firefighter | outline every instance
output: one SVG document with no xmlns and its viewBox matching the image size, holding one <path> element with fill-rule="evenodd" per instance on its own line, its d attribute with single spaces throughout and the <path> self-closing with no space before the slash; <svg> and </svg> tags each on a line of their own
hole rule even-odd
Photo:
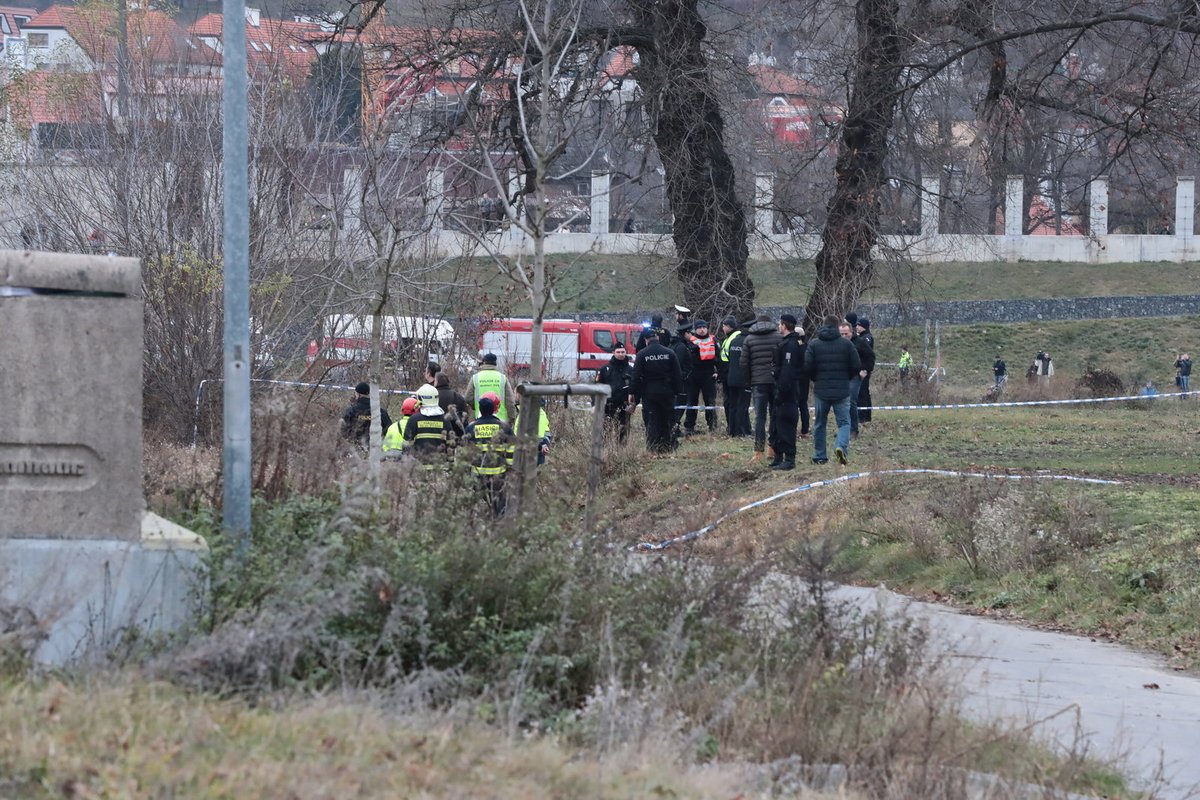
<svg viewBox="0 0 1200 800">
<path fill-rule="evenodd" d="M 539 407 L 539 417 L 537 434 L 539 442 L 537 464 L 539 466 L 544 465 L 552 442 L 548 416 L 544 407 Z M 514 431 L 520 432 L 520 415 L 519 412 L 513 425 Z"/>
<path fill-rule="evenodd" d="M 502 400 L 494 412 L 501 420 L 508 421 L 515 416 L 516 397 L 510 379 L 497 368 L 498 359 L 495 353 L 487 353 L 481 358 L 479 371 L 472 376 L 465 399 L 474 412 L 473 416 L 477 418 L 480 414 L 479 399 L 488 392 L 494 392 Z"/>
<path fill-rule="evenodd" d="M 678 360 L 673 352 L 659 343 L 655 334 L 647 335 L 646 347 L 638 351 L 633 373 L 629 402 L 632 409 L 641 401 L 648 450 L 655 453 L 669 452 L 672 448 L 671 428 L 674 415 L 673 408 L 675 396 L 680 392 L 683 384 Z"/>
<path fill-rule="evenodd" d="M 355 388 L 355 400 L 344 412 L 342 416 L 342 434 L 344 438 L 365 448 L 369 447 L 371 410 L 370 395 L 370 384 L 366 382 L 359 382 Z M 392 421 L 385 407 L 381 403 L 380 413 L 381 433 L 385 433 L 392 426 Z"/>
<path fill-rule="evenodd" d="M 390 460 L 398 460 L 402 455 L 408 443 L 404 439 L 404 428 L 409 417 L 416 413 L 419 407 L 419 402 L 415 396 L 408 396 L 402 404 L 402 419 L 392 424 L 385 433 L 382 444 L 383 457 Z"/>
<path fill-rule="evenodd" d="M 491 392 L 479 399 L 481 415 L 466 426 L 464 438 L 475 446 L 471 461 L 472 470 L 479 478 L 484 495 L 493 511 L 494 516 L 499 517 L 504 513 L 506 502 L 504 486 L 507 471 L 512 462 L 513 447 L 513 428 L 494 414 L 498 397 Z"/>
<path fill-rule="evenodd" d="M 404 432 L 404 440 L 410 443 L 410 451 L 430 470 L 446 466 L 451 452 L 464 431 L 452 414 L 447 414 L 438 404 L 438 393 L 434 386 L 427 384 L 419 388 L 416 395 L 420 405 L 419 410 L 408 418 Z"/>
<path fill-rule="evenodd" d="M 716 384 L 718 357 L 718 346 L 714 337 L 710 334 L 705 320 L 697 320 L 689 338 L 692 362 L 690 374 L 687 381 L 687 396 L 686 403 L 689 407 L 686 413 L 684 424 L 686 435 L 696 434 L 697 407 L 702 397 L 705 408 L 704 414 L 709 432 L 715 432 L 717 426 L 716 401 Z"/>
<path fill-rule="evenodd" d="M 624 443 L 627 438 L 629 427 L 629 415 L 627 403 L 633 372 L 633 365 L 629 360 L 625 345 L 618 342 L 614 348 L 609 363 L 600 368 L 596 382 L 609 385 L 612 391 L 610 396 L 605 400 L 605 415 L 611 427 L 617 427 L 619 442 Z"/>
</svg>

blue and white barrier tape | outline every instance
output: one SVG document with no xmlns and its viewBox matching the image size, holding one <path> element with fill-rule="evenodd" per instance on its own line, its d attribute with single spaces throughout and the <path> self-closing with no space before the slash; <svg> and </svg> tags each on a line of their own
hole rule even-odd
<svg viewBox="0 0 1200 800">
<path fill-rule="evenodd" d="M 1109 397 L 996 402 L 986 402 L 947 404 L 915 405 L 860 406 L 859 411 L 897 411 L 943 409 L 983 408 L 1081 404 L 1088 404 L 1121 401 L 1151 400 L 1170 397 L 1182 397 L 1194 393 L 1175 392 L 1152 395 L 1137 395 Z"/>
<path fill-rule="evenodd" d="M 1027 475 L 995 474 L 932 469 L 908 468 L 855 473 L 801 485 L 740 507 L 723 515 L 703 528 L 659 542 L 642 542 L 627 548 L 631 551 L 661 551 L 675 545 L 694 541 L 715 529 L 723 522 L 740 513 L 760 507 L 789 496 L 813 489 L 873 476 L 915 474 L 925 474 L 952 477 L 970 477 L 1009 480 L 1059 480 L 1104 485 L 1120 485 L 1121 481 L 1065 475 Z"/>
</svg>

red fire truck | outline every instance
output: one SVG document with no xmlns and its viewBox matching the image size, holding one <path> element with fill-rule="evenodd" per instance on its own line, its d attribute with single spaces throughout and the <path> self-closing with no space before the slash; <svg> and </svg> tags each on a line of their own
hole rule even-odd
<svg viewBox="0 0 1200 800">
<path fill-rule="evenodd" d="M 609 361 L 616 343 L 625 344 L 631 355 L 642 326 L 636 324 L 609 322 L 583 322 L 571 320 L 545 320 L 543 324 L 543 361 L 545 377 L 552 379 L 573 379 L 581 373 L 597 371 Z M 494 353 L 498 356 L 500 369 L 515 375 L 530 368 L 532 336 L 532 319 L 502 318 L 493 320 L 486 326 L 481 336 L 480 353 Z"/>
</svg>

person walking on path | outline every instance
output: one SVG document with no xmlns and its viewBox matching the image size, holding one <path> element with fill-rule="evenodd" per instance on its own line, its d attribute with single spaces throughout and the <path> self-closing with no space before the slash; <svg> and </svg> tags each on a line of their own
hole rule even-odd
<svg viewBox="0 0 1200 800">
<path fill-rule="evenodd" d="M 782 338 L 776 325 L 767 314 L 759 314 L 746 335 L 741 359 L 748 372 L 751 388 L 751 397 L 755 415 L 754 428 L 754 452 L 750 460 L 760 460 L 767 445 L 769 412 L 774 396 L 774 375 L 776 350 Z"/>
<path fill-rule="evenodd" d="M 1186 353 L 1181 353 L 1177 359 L 1174 365 L 1177 370 L 1177 383 L 1181 392 L 1186 393 L 1190 393 L 1190 376 L 1192 365 L 1190 355 Z"/>
<path fill-rule="evenodd" d="M 831 409 L 834 413 L 837 424 L 835 456 L 839 463 L 847 464 L 850 438 L 850 377 L 859 373 L 861 365 L 857 349 L 849 340 L 840 336 L 838 319 L 834 316 L 826 316 L 816 338 L 808 343 L 805 356 L 805 368 L 812 382 L 816 416 L 812 428 L 814 447 L 813 464 L 827 464 L 826 434 L 827 418 Z"/>
<path fill-rule="evenodd" d="M 479 371 L 473 375 L 470 381 L 465 399 L 469 407 L 473 409 L 475 419 L 482 414 L 478 401 L 485 393 L 494 392 L 501 399 L 501 403 L 494 413 L 497 417 L 506 422 L 515 418 L 516 396 L 510 380 L 497 366 L 498 359 L 495 353 L 487 353 L 481 358 Z"/>
<path fill-rule="evenodd" d="M 799 417 L 800 385 L 804 369 L 805 346 L 796 330 L 797 318 L 788 312 L 780 316 L 778 331 L 782 337 L 776 351 L 775 382 L 775 403 L 772 413 L 774 424 L 774 458 L 769 467 L 778 470 L 792 470 L 795 466 L 797 443 L 797 425 Z"/>
<path fill-rule="evenodd" d="M 671 432 L 674 416 L 673 408 L 675 396 L 681 391 L 683 383 L 678 360 L 673 352 L 659 343 L 657 333 L 647 331 L 646 347 L 638 351 L 634 367 L 629 401 L 631 408 L 641 403 L 648 450 L 653 453 L 666 453 L 672 449 L 672 437 Z"/>
</svg>

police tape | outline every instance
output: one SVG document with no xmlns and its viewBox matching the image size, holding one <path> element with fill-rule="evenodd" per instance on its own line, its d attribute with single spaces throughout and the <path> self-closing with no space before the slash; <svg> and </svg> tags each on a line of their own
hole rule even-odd
<svg viewBox="0 0 1200 800">
<path fill-rule="evenodd" d="M 673 406 L 674 410 L 722 410 L 723 406 L 702 406 L 680 405 Z"/>
<path fill-rule="evenodd" d="M 1023 401 L 982 402 L 945 404 L 909 405 L 860 406 L 858 411 L 897 411 L 976 408 L 1020 407 L 1101 403 L 1123 401 L 1145 401 L 1173 397 L 1182 397 L 1200 393 L 1182 392 L 1172 392 L 1150 395 L 1132 395 L 1109 397 L 1058 399 Z"/>
<path fill-rule="evenodd" d="M 740 507 L 723 515 L 703 528 L 659 542 L 643 542 L 630 546 L 626 550 L 641 552 L 665 550 L 674 545 L 692 542 L 712 531 L 725 521 L 739 514 L 796 494 L 814 489 L 873 476 L 891 475 L 924 474 L 948 477 L 965 477 L 1006 480 L 1054 480 L 1078 482 L 1099 485 L 1121 485 L 1122 481 L 1059 474 L 1049 475 L 1025 475 L 967 472 L 933 469 L 908 468 L 854 473 L 801 485 Z"/>
</svg>

